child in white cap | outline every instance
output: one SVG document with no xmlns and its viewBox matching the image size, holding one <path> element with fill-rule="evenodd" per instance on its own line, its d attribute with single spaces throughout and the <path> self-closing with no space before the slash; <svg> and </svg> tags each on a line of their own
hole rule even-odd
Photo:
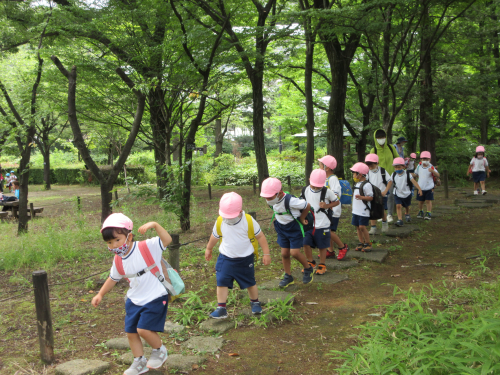
<svg viewBox="0 0 500 375">
<path fill-rule="evenodd" d="M 101 231 L 104 240 L 107 244 L 110 251 L 116 255 L 108 278 L 98 293 L 92 300 L 92 306 L 97 307 L 105 295 L 125 276 L 129 278 L 129 288 L 125 305 L 125 329 L 134 358 L 132 365 L 125 371 L 123 375 L 137 375 L 145 373 L 150 369 L 160 368 L 167 359 L 167 350 L 157 332 L 163 332 L 168 308 L 168 293 L 159 279 L 152 272 L 146 271 L 148 266 L 143 256 L 143 251 L 145 244 L 156 265 L 161 265 L 162 253 L 170 243 L 172 239 L 168 232 L 156 222 L 149 222 L 143 225 L 138 229 L 139 233 L 144 234 L 150 229 L 154 229 L 159 236 L 140 242 L 134 242 L 132 233 L 133 223 L 128 217 L 121 213 L 113 213 L 103 223 Z M 153 348 L 150 360 L 145 359 L 141 337 Z M 162 266 L 158 266 L 158 272 L 163 276 Z M 140 275 L 133 278 L 129 275 Z"/>
<path fill-rule="evenodd" d="M 234 280 L 238 283 L 241 289 L 247 289 L 251 302 L 251 310 L 253 314 L 259 314 L 263 311 L 258 298 L 258 291 L 255 278 L 255 248 L 252 242 L 257 240 L 263 251 L 263 264 L 268 266 L 271 262 L 270 252 L 266 238 L 255 219 L 242 210 L 242 197 L 234 192 L 223 194 L 219 206 L 219 214 L 221 218 L 215 224 L 205 251 L 205 257 L 206 261 L 211 261 L 213 248 L 220 239 L 219 255 L 216 264 L 217 296 L 218 308 L 209 315 L 215 319 L 223 319 L 228 317 L 226 306 L 229 290 L 233 288 Z"/>
</svg>

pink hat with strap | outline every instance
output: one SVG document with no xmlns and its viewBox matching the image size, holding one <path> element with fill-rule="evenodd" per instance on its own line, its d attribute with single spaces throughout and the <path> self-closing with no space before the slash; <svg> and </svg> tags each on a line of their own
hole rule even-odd
<svg viewBox="0 0 500 375">
<path fill-rule="evenodd" d="M 110 215 L 109 215 L 103 223 L 102 226 L 100 233 L 101 232 L 106 228 L 112 227 L 115 228 L 124 228 L 128 230 L 132 231 L 133 227 L 133 223 L 131 219 L 121 213 L 114 213 Z"/>
<path fill-rule="evenodd" d="M 336 158 L 330 155 L 327 155 L 317 160 L 319 161 L 326 166 L 332 170 L 333 170 L 336 168 L 337 164 Z"/>
<path fill-rule="evenodd" d="M 266 198 L 270 198 L 277 194 L 277 193 L 281 191 L 282 187 L 282 183 L 279 179 L 270 177 L 270 178 L 265 179 L 262 183 L 260 196 Z"/>
<path fill-rule="evenodd" d="M 405 166 L 405 162 L 403 158 L 399 157 L 398 157 L 393 160 L 393 166 L 402 165 L 400 166 Z"/>
<path fill-rule="evenodd" d="M 239 215 L 242 210 L 242 197 L 238 194 L 234 192 L 230 192 L 223 195 L 221 198 L 219 205 L 219 215 L 226 219 L 230 219 L 235 218 Z"/>
<path fill-rule="evenodd" d="M 485 152 L 485 150 L 484 146 L 477 146 L 476 149 L 476 153 Z"/>
<path fill-rule="evenodd" d="M 361 162 L 359 162 L 355 164 L 350 169 L 351 171 L 359 173 L 363 175 L 367 175 L 369 172 L 369 167 L 365 164 Z"/>
<path fill-rule="evenodd" d="M 367 154 L 365 158 L 365 163 L 368 162 L 377 163 L 379 162 L 379 158 L 377 154 Z"/>
<path fill-rule="evenodd" d="M 421 160 L 423 158 L 431 158 L 431 153 L 428 151 L 424 151 L 422 152 L 421 152 L 420 156 Z"/>
<path fill-rule="evenodd" d="M 310 185 L 314 186 L 315 187 L 322 187 L 325 185 L 326 179 L 326 172 L 322 169 L 316 169 L 311 172 L 310 179 Z"/>
<path fill-rule="evenodd" d="M 416 159 L 417 155 L 416 157 L 416 153 L 411 153 L 410 156 L 411 158 Z"/>
</svg>

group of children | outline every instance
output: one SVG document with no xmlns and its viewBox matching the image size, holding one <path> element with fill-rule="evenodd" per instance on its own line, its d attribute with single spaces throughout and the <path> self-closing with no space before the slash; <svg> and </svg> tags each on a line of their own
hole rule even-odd
<svg viewBox="0 0 500 375">
<path fill-rule="evenodd" d="M 97 307 L 105 294 L 109 292 L 120 279 L 127 278 L 130 287 L 127 293 L 125 327 L 134 359 L 130 368 L 123 375 L 137 375 L 162 366 L 169 355 L 157 332 L 163 332 L 168 305 L 168 291 L 162 286 L 163 268 L 156 265 L 162 262 L 162 253 L 172 240 L 169 233 L 156 222 L 149 222 L 139 228 L 139 233 L 144 234 L 150 229 L 154 229 L 159 237 L 134 243 L 132 233 L 133 223 L 128 217 L 120 213 L 110 215 L 103 223 L 101 231 L 108 248 L 115 256 L 109 277 L 99 292 L 92 300 L 92 305 Z M 319 168 L 312 172 L 309 179 L 310 184 L 303 189 L 300 198 L 283 191 L 281 180 L 271 177 L 263 181 L 260 194 L 274 212 L 274 226 L 281 251 L 284 275 L 278 286 L 285 287 L 294 283 L 294 278 L 291 273 L 291 256 L 303 265 L 302 280 L 305 285 L 313 281 L 313 275 L 325 275 L 327 258 L 344 259 L 349 248 L 336 233 L 341 213 L 341 185 L 334 173 L 337 163 L 333 156 L 327 155 L 319 160 Z M 434 183 L 439 174 L 435 167 L 430 164 L 431 153 L 425 151 L 420 154 L 421 161 L 416 167 L 398 156 L 393 161 L 394 171 L 392 175 L 379 165 L 379 159 L 376 153 L 367 155 L 364 163 L 359 162 L 350 168 L 354 180 L 351 223 L 356 227 L 359 243 L 354 250 L 368 252 L 372 249 L 370 234 L 376 233 L 376 220 L 370 221 L 370 207 L 376 189 L 380 189 L 385 210 L 387 210 L 387 197 L 393 190 L 398 218 L 396 225 L 403 226 L 403 207 L 406 221 L 411 222 L 410 211 L 412 189 L 416 187 L 419 210 L 417 218 L 431 219 Z M 270 250 L 265 236 L 257 221 L 243 211 L 243 199 L 235 191 L 223 195 L 219 203 L 219 217 L 215 223 L 205 251 L 205 259 L 210 262 L 214 246 L 220 241 L 219 254 L 216 262 L 217 308 L 209 315 L 214 319 L 228 318 L 226 306 L 229 291 L 236 280 L 241 289 L 248 289 L 252 314 L 262 313 L 255 276 L 255 263 L 258 259 L 258 243 L 263 251 L 263 265 L 271 264 Z M 485 195 L 484 178 L 489 171 L 483 148 L 478 148 L 468 170 L 473 174 L 476 194 L 477 183 L 481 185 Z M 149 360 L 145 359 L 141 337 L 154 349 Z M 382 220 L 382 232 L 388 230 L 387 215 L 385 211 Z M 313 258 L 313 247 L 319 250 L 319 265 Z M 427 211 L 424 216 L 423 207 L 425 202 Z M 338 256 L 334 250 L 335 244 L 338 248 Z M 371 223 L 371 231 L 366 229 Z"/>
</svg>

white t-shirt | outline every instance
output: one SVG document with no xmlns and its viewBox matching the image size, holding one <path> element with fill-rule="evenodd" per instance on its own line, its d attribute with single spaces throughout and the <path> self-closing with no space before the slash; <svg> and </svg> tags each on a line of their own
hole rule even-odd
<svg viewBox="0 0 500 375">
<path fill-rule="evenodd" d="M 368 182 L 364 184 L 363 189 L 363 194 L 360 193 L 360 187 L 363 182 L 359 182 L 355 184 L 353 190 L 352 209 L 352 213 L 359 216 L 368 217 L 370 216 L 371 201 L 366 201 L 368 209 L 364 201 L 360 199 L 356 199 L 355 196 L 359 194 L 360 195 L 369 196 L 373 197 L 373 190 L 372 185 Z"/>
<path fill-rule="evenodd" d="M 127 296 L 135 305 L 142 306 L 160 297 L 168 294 L 162 283 L 149 271 L 139 277 L 129 278 L 129 289 L 127 292 Z M 130 251 L 122 260 L 123 267 L 125 274 L 135 274 L 148 267 L 139 249 L 138 242 L 134 242 Z M 161 274 L 163 275 L 161 264 L 162 254 L 165 248 L 158 236 L 145 241 L 155 262 L 159 269 Z M 117 282 L 121 280 L 123 276 L 119 274 L 114 261 L 110 271 L 110 278 Z"/>
<path fill-rule="evenodd" d="M 430 162 L 428 167 L 423 167 L 423 165 L 419 164 L 416 169 L 414 173 L 418 176 L 418 184 L 423 191 L 432 190 L 435 186 L 432 173 L 431 174 L 432 163 L 431 165 Z M 436 168 L 434 167 L 435 171 L 438 172 Z"/>
<path fill-rule="evenodd" d="M 301 214 L 300 210 L 304 210 L 307 206 L 307 202 L 305 200 L 294 197 L 290 197 L 290 210 L 294 218 L 300 218 Z M 283 198 L 277 203 L 272 206 L 274 213 L 286 213 L 285 202 L 285 195 Z M 295 220 L 289 215 L 280 215 L 276 214 L 275 217 L 278 222 L 283 225 L 288 224 Z"/>
<path fill-rule="evenodd" d="M 367 180 L 372 184 L 377 187 L 381 190 L 381 192 L 385 191 L 386 187 L 388 187 L 384 184 L 383 180 L 382 173 L 380 166 L 378 168 L 374 170 L 370 170 L 368 176 Z M 388 170 L 384 170 L 385 172 L 386 182 L 392 181 L 391 175 L 386 171 Z"/>
<path fill-rule="evenodd" d="M 415 160 L 410 159 L 408 162 L 408 164 L 407 169 L 410 170 L 414 170 L 415 166 Z"/>
<path fill-rule="evenodd" d="M 342 199 L 341 198 L 342 193 L 341 192 L 342 190 L 338 177 L 334 175 L 332 175 L 326 179 L 325 186 L 326 186 L 331 190 L 332 190 L 337 197 L 338 200 Z M 336 206 L 332 208 L 334 218 L 335 217 L 340 217 L 341 215 L 342 208 L 340 203 Z"/>
<path fill-rule="evenodd" d="M 489 166 L 487 159 L 484 156 L 483 159 L 479 159 L 475 157 L 471 160 L 470 164 L 472 167 L 472 172 L 486 171 L 486 167 Z"/>
<path fill-rule="evenodd" d="M 407 173 L 408 172 L 404 171 L 403 172 L 400 176 L 396 173 L 393 181 L 395 186 L 395 194 L 400 198 L 404 198 L 408 197 L 411 193 L 410 187 L 407 183 Z M 411 181 L 413 178 L 411 174 L 409 174 L 410 178 Z"/>
<path fill-rule="evenodd" d="M 315 228 L 319 229 L 324 228 L 329 228 L 331 225 L 330 221 L 327 215 L 323 211 L 318 211 L 320 208 L 320 203 L 321 189 L 317 191 L 312 190 L 310 186 L 307 186 L 304 193 L 307 203 L 309 203 L 314 210 L 315 214 Z M 338 201 L 336 194 L 331 190 L 327 188 L 324 203 L 328 204 L 333 202 Z"/>
<path fill-rule="evenodd" d="M 230 258 L 241 258 L 249 256 L 254 252 L 254 248 L 248 236 L 248 224 L 244 211 L 242 214 L 241 220 L 236 223 L 231 225 L 226 223 L 223 221 L 221 225 L 222 241 L 219 248 L 220 253 Z M 261 231 L 259 224 L 252 218 L 254 230 L 254 235 L 257 236 Z M 218 239 L 220 238 L 217 232 L 217 221 L 213 228 L 213 236 Z"/>
</svg>

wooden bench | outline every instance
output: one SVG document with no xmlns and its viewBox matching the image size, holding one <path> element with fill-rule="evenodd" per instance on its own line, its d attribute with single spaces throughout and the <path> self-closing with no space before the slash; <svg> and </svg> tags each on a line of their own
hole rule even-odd
<svg viewBox="0 0 500 375">
<path fill-rule="evenodd" d="M 38 214 L 42 213 L 44 209 L 44 207 L 34 207 L 33 210 L 33 217 L 35 217 L 37 213 Z M 28 208 L 28 213 L 31 217 L 31 211 L 29 207 Z"/>
<path fill-rule="evenodd" d="M 8 217 L 8 212 L 6 211 L 0 211 L 0 220 L 3 221 Z"/>
</svg>

